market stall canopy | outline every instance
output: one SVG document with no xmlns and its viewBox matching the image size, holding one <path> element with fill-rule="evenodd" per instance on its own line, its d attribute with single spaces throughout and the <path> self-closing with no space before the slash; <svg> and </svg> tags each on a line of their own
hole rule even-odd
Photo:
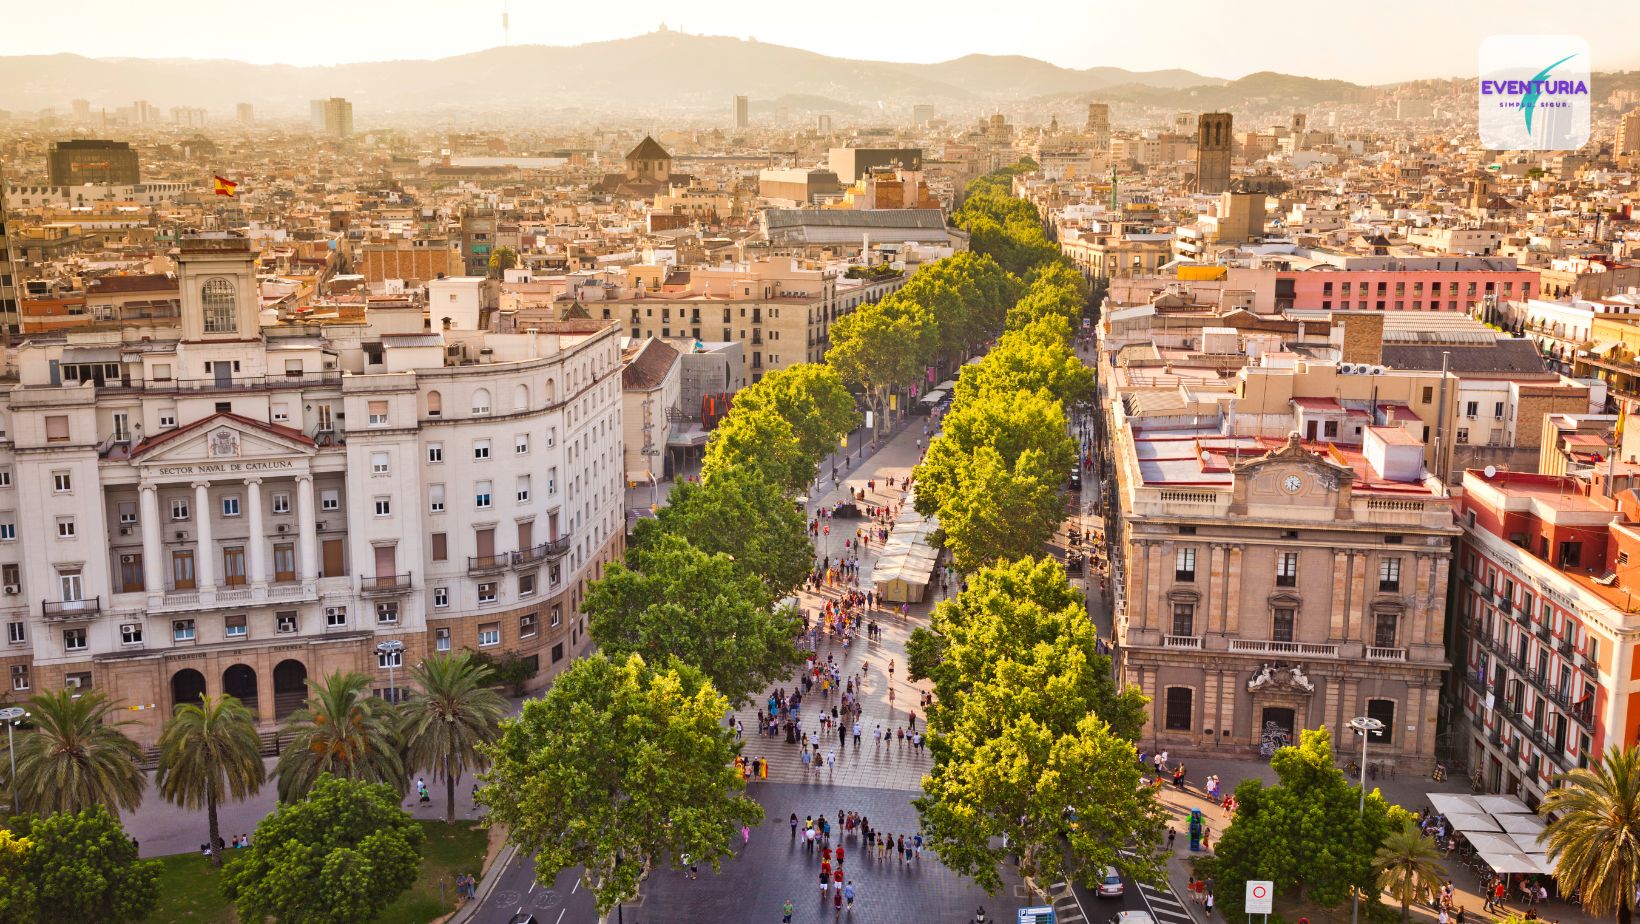
<svg viewBox="0 0 1640 924">
<path fill-rule="evenodd" d="M 1502 830 L 1498 822 L 1491 816 L 1479 813 L 1443 813 L 1454 830 L 1468 835 L 1472 832 L 1497 832 Z"/>
<path fill-rule="evenodd" d="M 1508 814 L 1494 817 L 1504 832 L 1535 835 L 1544 830 L 1545 824 L 1540 817 L 1533 815 Z"/>
<path fill-rule="evenodd" d="M 1479 805 L 1481 810 L 1491 815 L 1523 814 L 1533 814 L 1532 810 L 1525 805 L 1518 797 L 1506 795 L 1485 795 L 1474 797 L 1474 801 Z"/>
<path fill-rule="evenodd" d="M 1538 856 L 1530 856 L 1518 853 L 1481 851 L 1479 856 L 1496 872 L 1501 874 L 1518 873 L 1526 874 L 1549 873 L 1553 871 L 1545 868 L 1546 864 L 1540 863 Z"/>
<path fill-rule="evenodd" d="M 1449 817 L 1454 814 L 1485 814 L 1484 810 L 1476 803 L 1473 797 L 1461 794 L 1431 793 L 1426 797 L 1436 811 Z"/>
<path fill-rule="evenodd" d="M 1478 853 L 1484 854 L 1491 853 L 1499 854 L 1520 853 L 1519 847 L 1507 835 L 1482 833 L 1465 833 L 1465 837 Z"/>
</svg>

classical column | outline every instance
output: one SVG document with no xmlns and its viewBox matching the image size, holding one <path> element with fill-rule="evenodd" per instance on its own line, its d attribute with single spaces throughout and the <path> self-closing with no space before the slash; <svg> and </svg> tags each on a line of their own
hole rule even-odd
<svg viewBox="0 0 1640 924">
<path fill-rule="evenodd" d="M 161 520 L 156 485 L 145 484 L 140 487 L 140 527 L 142 531 L 144 584 L 151 605 L 163 597 L 165 587 L 164 566 L 163 526 Z"/>
<path fill-rule="evenodd" d="M 202 593 L 214 594 L 216 587 L 215 564 L 215 550 L 213 538 L 213 513 L 208 492 L 209 482 L 193 482 L 195 497 L 195 514 L 197 526 L 196 559 L 195 563 L 196 585 Z"/>
<path fill-rule="evenodd" d="M 1151 553 L 1150 542 L 1143 540 L 1133 540 L 1131 547 L 1135 553 L 1128 563 L 1126 595 L 1131 630 L 1149 628 L 1150 615 L 1148 605 L 1148 570 Z"/>
<path fill-rule="evenodd" d="M 1346 638 L 1356 639 L 1367 645 L 1368 633 L 1367 625 L 1370 608 L 1371 595 L 1367 590 L 1367 582 L 1368 556 L 1364 553 L 1353 553 L 1352 558 L 1351 577 L 1349 589 L 1349 608 L 1357 613 L 1350 626 L 1350 616 L 1346 613 Z"/>
<path fill-rule="evenodd" d="M 268 581 L 266 562 L 267 541 L 265 536 L 262 503 L 262 478 L 249 478 L 244 481 L 249 531 L 247 551 L 248 582 L 253 589 L 265 587 Z"/>
<path fill-rule="evenodd" d="M 1226 547 L 1220 543 L 1211 543 L 1206 546 L 1206 560 L 1198 573 L 1201 598 L 1201 609 L 1196 628 L 1196 634 L 1203 637 L 1220 630 L 1215 624 L 1215 614 L 1219 612 L 1214 600 L 1215 591 L 1221 586 L 1224 570 L 1222 562 Z"/>
<path fill-rule="evenodd" d="M 1240 635 L 1240 614 L 1242 577 L 1244 568 L 1243 562 L 1245 546 L 1239 543 L 1229 545 L 1226 550 L 1228 579 L 1224 594 L 1224 610 L 1221 622 L 1226 635 L 1233 638 Z"/>
<path fill-rule="evenodd" d="M 311 475 L 297 475 L 299 566 L 299 580 L 304 583 L 316 580 L 318 576 L 317 541 L 313 486 Z"/>
<path fill-rule="evenodd" d="M 1354 553 L 1339 549 L 1333 551 L 1334 565 L 1331 603 L 1331 612 L 1328 637 L 1329 642 L 1338 643 L 1348 639 L 1348 620 L 1347 609 L 1349 601 L 1348 582 Z"/>
</svg>

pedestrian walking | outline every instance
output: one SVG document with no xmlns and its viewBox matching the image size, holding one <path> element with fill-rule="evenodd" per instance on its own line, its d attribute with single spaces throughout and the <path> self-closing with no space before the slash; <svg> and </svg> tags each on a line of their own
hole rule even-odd
<svg viewBox="0 0 1640 924">
<path fill-rule="evenodd" d="M 1174 849 L 1177 831 L 1173 828 L 1169 826 L 1166 839 L 1167 847 L 1170 852 Z"/>
<path fill-rule="evenodd" d="M 749 845 L 749 840 L 750 830 L 749 826 L 743 824 L 741 828 L 741 832 L 743 840 L 743 846 Z"/>
<path fill-rule="evenodd" d="M 1208 891 L 1205 897 L 1204 904 L 1206 915 L 1212 917 L 1215 901 L 1214 893 Z"/>
<path fill-rule="evenodd" d="M 790 820 L 791 840 L 795 841 L 797 836 L 798 824 L 798 819 L 794 812 L 790 816 Z"/>
<path fill-rule="evenodd" d="M 852 735 L 855 748 L 857 751 L 860 746 L 862 734 L 862 729 L 860 721 L 856 720 L 853 724 Z"/>
<path fill-rule="evenodd" d="M 792 901 L 789 897 L 784 903 L 783 908 L 783 913 L 782 924 L 791 924 L 794 912 L 794 906 Z"/>
<path fill-rule="evenodd" d="M 852 880 L 848 880 L 845 885 L 844 894 L 848 910 L 852 912 L 854 901 L 857 893 Z"/>
</svg>

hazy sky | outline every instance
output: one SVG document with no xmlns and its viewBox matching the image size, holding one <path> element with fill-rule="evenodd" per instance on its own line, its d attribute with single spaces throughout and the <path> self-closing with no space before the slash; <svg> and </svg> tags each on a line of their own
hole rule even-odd
<svg viewBox="0 0 1640 924">
<path fill-rule="evenodd" d="M 1177 67 L 1227 79 L 1267 70 L 1368 83 L 1473 75 L 1479 39 L 1500 31 L 1558 31 L 1585 35 L 1592 47 L 1596 71 L 1640 68 L 1640 3 L 1635 0 L 1378 0 L 1372 3 L 1282 2 L 1275 0 L 1037 0 L 1019 5 L 990 0 L 937 0 L 927 5 L 835 0 L 805 3 L 774 0 L 510 0 L 511 42 L 563 45 L 625 37 L 666 25 L 693 33 L 748 37 L 844 57 L 931 63 L 973 53 L 1029 55 L 1069 67 L 1112 65 L 1141 71 Z M 502 44 L 502 0 L 163 0 L 80 0 L 65 4 L 0 0 L 0 55 L 73 52 L 96 57 L 201 57 L 305 65 L 457 55 Z"/>
</svg>

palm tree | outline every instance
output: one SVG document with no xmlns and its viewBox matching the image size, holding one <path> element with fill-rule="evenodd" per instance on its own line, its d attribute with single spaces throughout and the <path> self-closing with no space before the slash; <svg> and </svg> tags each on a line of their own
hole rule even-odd
<svg viewBox="0 0 1640 924">
<path fill-rule="evenodd" d="M 392 704 L 368 694 L 369 678 L 357 672 L 334 672 L 320 681 L 309 680 L 310 695 L 304 708 L 292 713 L 282 731 L 293 738 L 276 763 L 279 800 L 290 803 L 305 796 L 321 774 L 327 772 L 343 778 L 392 784 L 401 794 L 407 785 L 400 753 L 399 719 Z"/>
<path fill-rule="evenodd" d="M 1556 778 L 1562 785 L 1549 791 L 1538 810 L 1541 814 L 1554 816 L 1539 839 L 1545 842 L 1561 893 L 1579 892 L 1587 914 L 1596 918 L 1615 912 L 1619 924 L 1630 924 L 1635 890 L 1640 881 L 1640 751 L 1613 747 L 1593 766 L 1570 771 Z"/>
<path fill-rule="evenodd" d="M 482 762 L 477 746 L 494 741 L 499 733 L 499 724 L 508 707 L 505 699 L 487 685 L 492 673 L 489 667 L 475 660 L 469 651 L 432 657 L 409 671 L 419 690 L 404 704 L 403 711 L 407 763 L 414 768 L 426 768 L 445 781 L 447 793 L 446 820 L 453 822 L 456 779 L 463 773 L 478 770 Z"/>
<path fill-rule="evenodd" d="M 208 823 L 208 843 L 212 845 L 212 864 L 222 866 L 222 851 L 216 849 L 219 842 L 218 805 L 225 800 L 240 801 L 258 792 L 266 775 L 260 755 L 260 741 L 252 714 L 239 699 L 226 694 L 204 698 L 198 703 L 178 706 L 159 738 L 160 758 L 155 783 L 164 798 L 184 809 L 206 808 Z"/>
<path fill-rule="evenodd" d="M 141 750 L 120 728 L 134 722 L 107 719 L 113 708 L 101 691 L 79 693 L 66 689 L 32 696 L 27 705 L 34 728 L 16 740 L 16 785 L 18 810 L 42 814 L 61 812 L 76 813 L 97 804 L 105 805 L 117 814 L 120 809 L 135 810 L 140 804 L 147 779 L 139 765 Z"/>
<path fill-rule="evenodd" d="M 1441 864 L 1441 854 L 1431 838 L 1423 834 L 1411 819 L 1406 819 L 1401 830 L 1390 832 L 1376 852 L 1373 863 L 1379 889 L 1400 901 L 1403 924 L 1409 920 L 1409 908 L 1411 904 L 1439 890 L 1445 879 L 1445 871 Z"/>
</svg>

